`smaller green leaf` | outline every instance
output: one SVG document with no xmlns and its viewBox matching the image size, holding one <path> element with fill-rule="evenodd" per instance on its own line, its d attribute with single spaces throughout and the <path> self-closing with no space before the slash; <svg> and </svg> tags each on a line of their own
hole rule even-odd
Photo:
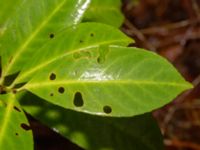
<svg viewBox="0 0 200 150">
<path fill-rule="evenodd" d="M 24 113 L 22 109 L 16 100 L 14 95 L 12 94 L 8 94 L 10 95 L 0 95 L 0 149 L 3 150 L 33 150 L 33 139 L 29 124 Z"/>
<path fill-rule="evenodd" d="M 124 18 L 120 8 L 121 8 L 121 0 L 92 0 L 90 5 L 84 16 L 83 21 L 84 22 L 92 21 L 93 22 L 99 22 L 111 25 L 116 27 L 120 27 L 122 25 Z"/>
<path fill-rule="evenodd" d="M 129 48 L 117 46 L 109 46 L 92 47 L 86 50 L 84 49 L 70 53 L 51 63 L 38 72 L 31 81 L 26 84 L 22 89 L 25 89 L 52 103 L 60 106 L 78 111 L 99 115 L 120 116 L 132 116 L 151 111 L 166 104 L 172 100 L 183 91 L 192 87 L 189 83 L 185 81 L 172 65 L 163 58 L 151 52 L 137 48 Z M 88 54 L 91 56 L 84 56 Z"/>
<path fill-rule="evenodd" d="M 56 131 L 63 136 L 71 140 L 71 141 L 88 150 L 144 150 L 163 150 L 162 136 L 158 127 L 155 121 L 150 114 L 146 114 L 134 117 L 128 118 L 120 118 L 100 117 L 86 114 L 64 109 L 62 108 L 39 99 L 39 98 L 29 93 L 25 93 L 21 98 L 21 103 L 27 112 L 34 116 L 37 119 L 51 128 Z"/>
</svg>

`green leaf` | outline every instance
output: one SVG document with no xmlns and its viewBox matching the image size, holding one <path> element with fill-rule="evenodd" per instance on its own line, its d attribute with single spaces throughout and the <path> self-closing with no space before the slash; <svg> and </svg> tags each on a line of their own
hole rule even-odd
<svg viewBox="0 0 200 150">
<path fill-rule="evenodd" d="M 60 34 L 56 34 L 54 38 L 47 43 L 40 49 L 37 50 L 32 56 L 32 57 L 25 65 L 21 70 L 21 72 L 16 80 L 13 84 L 16 84 L 28 81 L 30 77 L 32 77 L 38 70 L 42 70 L 45 66 L 52 64 L 51 63 L 61 59 L 65 62 L 62 58 L 72 54 L 75 53 L 73 57 L 81 57 L 78 55 L 84 55 L 85 58 L 91 57 L 89 52 L 86 51 L 88 51 L 92 48 L 98 48 L 100 44 L 101 45 L 105 45 L 116 44 L 125 46 L 129 44 L 129 43 L 134 41 L 128 37 L 121 32 L 117 29 L 110 26 L 98 23 L 83 23 L 79 25 L 78 24 L 76 28 L 72 27 L 65 30 L 61 33 Z"/>
<path fill-rule="evenodd" d="M 9 94 L 11 95 L 0 95 L 0 142 L 0 149 L 3 150 L 33 150 L 33 139 L 31 130 L 28 129 L 30 129 L 29 124 L 23 111 L 20 107 L 13 94 Z"/>
<path fill-rule="evenodd" d="M 22 89 L 26 89 L 46 100 L 57 105 L 74 110 L 98 115 L 121 116 L 132 116 L 151 111 L 166 104 L 176 97 L 181 92 L 192 87 L 190 84 L 185 81 L 172 65 L 163 58 L 151 52 L 137 48 L 128 48 L 117 46 L 101 46 L 97 47 L 92 47 L 88 49 L 83 49 L 76 51 L 67 52 L 64 56 L 49 64 L 36 74 L 31 81 L 26 84 Z"/>
<path fill-rule="evenodd" d="M 16 10 L 20 5 L 23 1 L 24 0 L 1 0 L 0 3 L 0 27 L 3 27 L 10 17 L 11 16 L 15 13 Z"/>
<path fill-rule="evenodd" d="M 28 93 L 26 93 L 21 100 L 21 103 L 25 109 L 25 110 L 43 123 L 47 125 L 55 131 L 82 147 L 88 150 L 120 150 L 124 149 L 129 150 L 163 150 L 162 136 L 158 127 L 155 121 L 150 114 L 146 114 L 139 116 L 128 118 L 117 118 L 99 117 L 64 109 L 41 100 L 37 97 Z"/>
<path fill-rule="evenodd" d="M 2 56 L 3 77 L 17 72 L 21 69 L 24 64 L 28 62 L 33 54 L 43 45 L 52 38 L 54 34 L 58 33 L 60 31 L 64 28 L 77 24 L 81 19 L 85 10 L 91 0 L 38 0 L 24 0 L 22 6 L 21 4 L 18 10 L 12 18 L 8 25 L 3 37 L 1 37 L 0 42 L 1 47 L 0 48 L 0 56 Z M 12 43 L 7 42 L 12 40 Z"/>
<path fill-rule="evenodd" d="M 85 15 L 84 16 L 83 21 L 86 22 L 90 21 L 95 22 L 99 22 L 111 25 L 116 27 L 120 27 L 123 22 L 124 18 L 120 8 L 121 8 L 121 0 L 92 0 L 88 10 L 87 10 Z"/>
</svg>

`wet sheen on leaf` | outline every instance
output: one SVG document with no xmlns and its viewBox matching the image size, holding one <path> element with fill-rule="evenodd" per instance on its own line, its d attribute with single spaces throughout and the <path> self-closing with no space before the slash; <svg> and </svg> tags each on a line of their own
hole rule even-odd
<svg viewBox="0 0 200 150">
<path fill-rule="evenodd" d="M 74 59 L 74 53 L 69 52 L 68 54 L 61 57 L 48 65 L 35 76 L 31 81 L 26 84 L 24 88 L 44 99 L 59 106 L 66 108 L 98 115 L 121 116 L 133 116 L 147 112 L 149 112 L 166 104 L 172 100 L 181 92 L 192 87 L 191 85 L 183 79 L 173 66 L 163 58 L 151 52 L 137 48 L 129 48 L 118 46 L 100 46 L 98 47 L 93 47 L 86 50 L 91 53 L 91 58 Z M 76 101 L 77 94 L 74 101 L 74 94 L 78 91 L 80 92 L 84 100 L 84 105 L 80 107 L 73 107 L 81 105 Z M 60 91 L 60 95 L 49 96 L 49 93 L 57 91 L 61 86 L 67 89 L 66 93 Z M 53 69 L 56 72 L 57 76 L 56 80 L 52 82 L 48 78 Z M 102 58 L 104 61 L 100 63 L 97 61 L 98 57 Z M 78 52 L 84 51 L 86 49 L 80 49 Z"/>
</svg>

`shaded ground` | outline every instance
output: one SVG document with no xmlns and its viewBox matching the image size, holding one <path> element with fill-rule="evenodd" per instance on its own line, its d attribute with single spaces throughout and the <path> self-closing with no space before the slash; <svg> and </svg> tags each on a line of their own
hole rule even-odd
<svg viewBox="0 0 200 150">
<path fill-rule="evenodd" d="M 200 150 L 200 0 L 141 0 L 136 5 L 130 0 L 124 0 L 123 12 L 126 16 L 126 20 L 122 28 L 123 31 L 133 38 L 137 39 L 137 46 L 151 50 L 167 58 L 179 71 L 186 79 L 194 84 L 195 88 L 181 95 L 172 103 L 154 112 L 154 114 L 158 121 L 161 129 L 165 137 L 166 150 Z"/>
</svg>

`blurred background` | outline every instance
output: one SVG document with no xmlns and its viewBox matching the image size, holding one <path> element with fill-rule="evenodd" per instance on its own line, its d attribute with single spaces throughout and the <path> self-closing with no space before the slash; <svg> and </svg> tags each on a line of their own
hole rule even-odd
<svg viewBox="0 0 200 150">
<path fill-rule="evenodd" d="M 145 48 L 155 52 L 161 55 L 170 61 L 188 81 L 192 82 L 195 88 L 182 94 L 178 98 L 168 105 L 154 112 L 154 115 L 158 122 L 164 137 L 164 142 L 167 150 L 200 150 L 200 0 L 127 0 L 123 0 L 123 12 L 126 17 L 122 30 L 128 35 L 136 39 L 136 46 Z"/>
</svg>

